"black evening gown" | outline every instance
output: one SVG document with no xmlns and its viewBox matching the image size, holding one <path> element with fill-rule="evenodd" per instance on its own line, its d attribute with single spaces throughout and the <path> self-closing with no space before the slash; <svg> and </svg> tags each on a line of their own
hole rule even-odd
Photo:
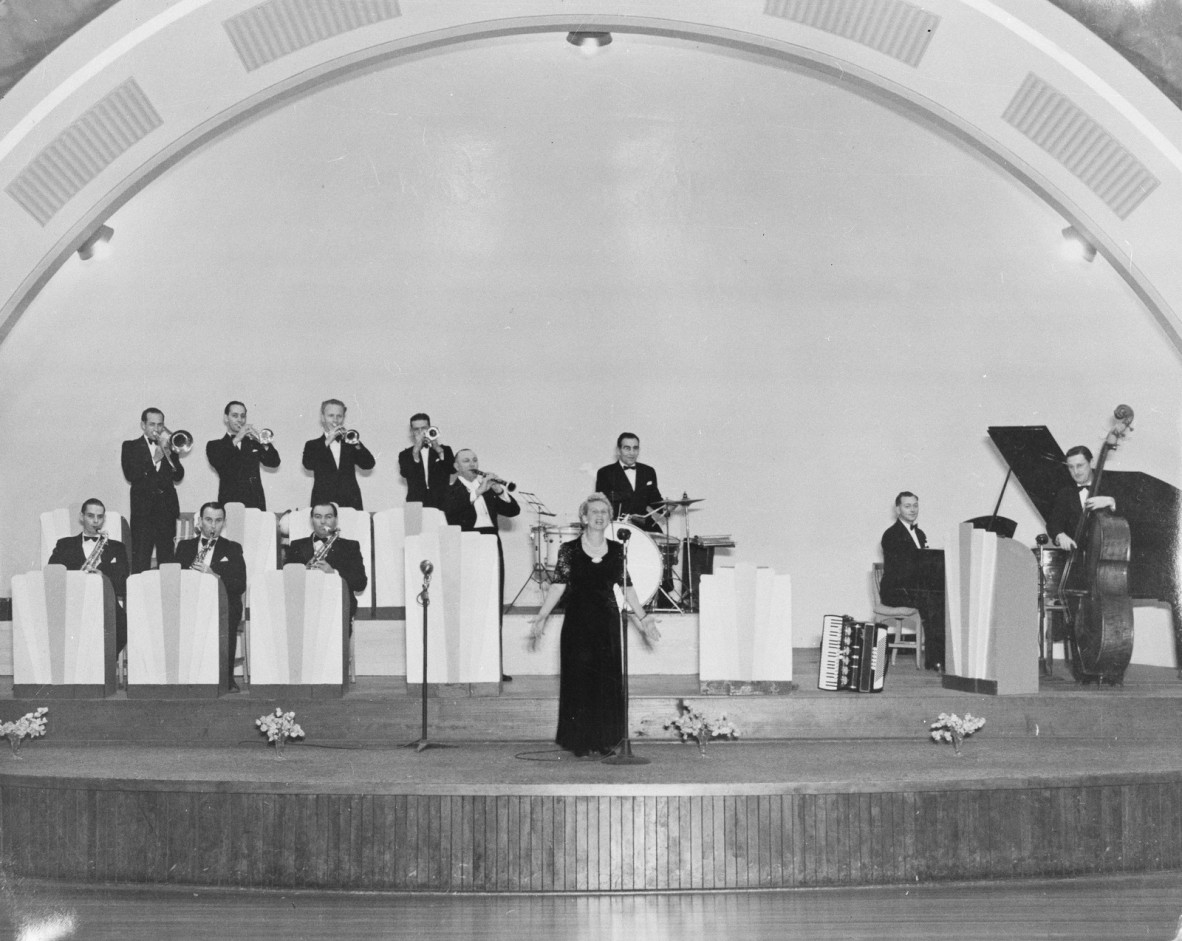
<svg viewBox="0 0 1182 941">
<path fill-rule="evenodd" d="M 578 755 L 610 752 L 623 740 L 625 734 L 620 626 L 620 614 L 613 587 L 622 584 L 623 554 L 619 543 L 609 540 L 607 553 L 597 562 L 588 556 L 577 539 L 560 546 L 554 581 L 565 584 L 565 615 L 561 631 L 559 716 L 556 741 L 561 747 Z"/>
</svg>

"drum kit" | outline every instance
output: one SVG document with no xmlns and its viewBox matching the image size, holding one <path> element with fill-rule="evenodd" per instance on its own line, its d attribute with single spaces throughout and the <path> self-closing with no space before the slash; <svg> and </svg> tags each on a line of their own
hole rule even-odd
<svg viewBox="0 0 1182 941">
<path fill-rule="evenodd" d="M 636 520 L 645 518 L 622 516 L 610 524 L 607 537 L 620 542 L 620 532 L 628 532 L 628 567 L 629 575 L 641 603 L 652 610 L 686 613 L 697 611 L 697 603 L 693 595 L 690 568 L 688 510 L 691 505 L 702 502 L 704 498 L 689 498 L 684 492 L 681 499 L 663 501 L 662 508 L 671 511 L 678 509 L 684 510 L 681 537 L 648 531 L 637 524 Z M 532 572 L 518 592 L 518 598 L 527 585 L 535 580 L 542 589 L 552 582 L 561 545 L 579 537 L 583 529 L 583 523 L 576 521 L 563 526 L 541 522 L 541 516 L 554 514 L 534 506 L 539 520 L 530 528 L 534 560 Z M 682 563 L 679 571 L 678 565 L 679 557 Z"/>
</svg>

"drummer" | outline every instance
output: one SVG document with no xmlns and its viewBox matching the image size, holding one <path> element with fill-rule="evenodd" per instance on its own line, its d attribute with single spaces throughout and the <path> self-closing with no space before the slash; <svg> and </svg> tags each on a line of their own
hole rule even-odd
<svg viewBox="0 0 1182 941">
<path fill-rule="evenodd" d="M 668 513 L 659 490 L 656 471 L 650 466 L 639 462 L 640 442 L 637 434 L 626 432 L 619 435 L 617 442 L 617 461 L 598 469 L 594 490 L 609 496 L 616 518 L 625 518 L 634 525 L 649 532 L 662 532 L 656 520 Z"/>
</svg>

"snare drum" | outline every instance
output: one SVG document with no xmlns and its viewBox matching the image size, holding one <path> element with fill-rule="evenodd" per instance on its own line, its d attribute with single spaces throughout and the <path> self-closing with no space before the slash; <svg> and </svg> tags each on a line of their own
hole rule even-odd
<svg viewBox="0 0 1182 941">
<path fill-rule="evenodd" d="M 554 570 L 557 564 L 559 551 L 562 544 L 578 538 L 582 531 L 582 526 L 572 524 L 565 527 L 548 526 L 545 535 L 545 545 L 546 549 L 544 563 L 549 570 Z"/>
<path fill-rule="evenodd" d="M 631 533 L 628 543 L 628 574 L 642 606 L 646 604 L 653 598 L 660 584 L 662 571 L 662 557 L 661 552 L 649 534 L 630 523 L 615 521 L 610 524 L 607 534 L 608 538 L 619 541 L 619 532 L 626 530 Z"/>
</svg>

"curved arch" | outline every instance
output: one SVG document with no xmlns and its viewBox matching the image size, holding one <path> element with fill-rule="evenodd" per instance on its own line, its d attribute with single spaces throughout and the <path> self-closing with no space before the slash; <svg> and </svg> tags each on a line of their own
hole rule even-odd
<svg viewBox="0 0 1182 941">
<path fill-rule="evenodd" d="M 1015 0 L 946 0 L 918 5 L 901 0 L 844 0 L 839 9 L 787 0 L 688 5 L 680 0 L 653 0 L 639 18 L 622 2 L 599 1 L 594 14 L 565 15 L 547 0 L 505 0 L 492 12 L 478 0 L 402 7 L 394 0 L 182 0 L 162 11 L 150 0 L 124 0 L 49 57 L 0 103 L 0 250 L 8 261 L 0 275 L 0 342 L 40 288 L 101 221 L 171 163 L 251 115 L 355 70 L 493 37 L 583 28 L 668 37 L 722 47 L 815 71 L 894 108 L 918 115 L 966 141 L 1036 192 L 1090 238 L 1156 317 L 1176 349 L 1182 350 L 1182 269 L 1174 259 L 1176 208 L 1182 200 L 1182 117 L 1152 85 L 1064 13 Z"/>
</svg>

